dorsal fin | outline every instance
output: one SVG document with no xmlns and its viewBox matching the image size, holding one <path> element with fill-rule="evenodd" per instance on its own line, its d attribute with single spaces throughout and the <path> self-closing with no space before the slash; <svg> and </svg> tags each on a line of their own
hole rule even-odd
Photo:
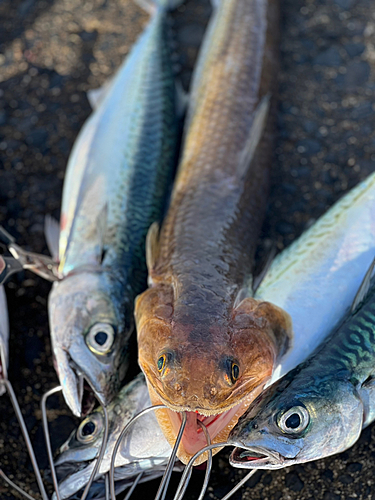
<svg viewBox="0 0 375 500">
<path fill-rule="evenodd" d="M 112 85 L 113 77 L 110 77 L 101 87 L 94 89 L 92 89 L 87 92 L 87 97 L 90 104 L 93 110 L 96 110 L 103 101 L 107 95 Z"/>
<path fill-rule="evenodd" d="M 354 313 L 359 307 L 365 299 L 370 289 L 373 282 L 375 263 L 375 258 L 374 258 L 361 284 L 353 301 L 351 308 L 351 312 Z"/>
</svg>

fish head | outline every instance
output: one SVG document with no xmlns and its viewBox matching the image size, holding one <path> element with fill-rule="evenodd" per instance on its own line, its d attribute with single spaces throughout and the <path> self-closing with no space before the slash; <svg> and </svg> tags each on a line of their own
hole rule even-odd
<svg viewBox="0 0 375 500">
<path fill-rule="evenodd" d="M 61 384 L 66 402 L 76 416 L 80 416 L 82 412 L 83 380 L 86 381 L 102 405 L 106 406 L 115 395 L 124 376 L 126 368 L 124 361 L 128 336 L 126 332 L 131 332 L 132 322 L 121 309 L 117 300 L 112 279 L 104 272 L 83 272 L 68 276 L 61 281 L 54 284 L 49 297 L 49 318 L 55 367 Z"/>
<path fill-rule="evenodd" d="M 294 370 L 285 377 L 266 389 L 249 407 L 230 433 L 228 442 L 236 447 L 229 458 L 232 466 L 243 468 L 275 469 L 319 459 L 343 451 L 353 445 L 358 438 L 362 429 L 363 409 L 361 401 L 355 394 L 350 384 L 331 379 L 318 381 L 313 377 L 303 381 L 298 377 L 293 381 Z"/>
<path fill-rule="evenodd" d="M 237 423 L 239 417 L 258 394 L 271 375 L 274 364 L 284 344 L 291 334 L 291 320 L 285 312 L 269 303 L 246 299 L 235 309 L 229 325 L 210 324 L 210 342 L 205 341 L 204 334 L 197 332 L 202 324 L 191 326 L 174 321 L 173 310 L 173 296 L 167 287 L 157 286 L 146 291 L 136 300 L 136 316 L 140 365 L 146 376 L 152 404 L 166 404 L 168 410 L 158 412 L 159 422 L 169 442 L 174 444 L 181 422 L 181 412 L 185 411 L 188 415 L 187 423 L 177 457 L 185 463 L 198 451 L 207 444 L 199 421 L 207 427 L 212 442 L 225 441 L 231 428 Z"/>
<path fill-rule="evenodd" d="M 97 457 L 103 440 L 105 428 L 105 418 L 103 409 L 99 407 L 84 418 L 78 427 L 61 447 L 55 463 L 59 484 L 59 490 L 62 498 L 69 498 L 86 486 L 97 462 Z M 115 461 L 115 479 L 132 481 L 142 470 L 147 474 L 151 474 L 156 470 L 160 475 L 160 470 L 166 465 L 172 449 L 164 437 L 153 412 L 149 412 L 136 421 L 123 436 L 118 448 Z M 108 436 L 104 453 L 95 480 L 102 480 L 104 474 L 109 471 L 114 448 L 123 430 L 132 418 L 145 408 L 151 405 L 143 374 L 139 374 L 132 382 L 123 387 L 107 407 L 108 419 Z M 102 489 L 98 484 L 98 490 Z"/>
</svg>

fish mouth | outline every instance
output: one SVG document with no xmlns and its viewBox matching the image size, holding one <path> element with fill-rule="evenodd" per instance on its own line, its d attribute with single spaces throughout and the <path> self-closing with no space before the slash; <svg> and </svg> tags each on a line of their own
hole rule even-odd
<svg viewBox="0 0 375 500">
<path fill-rule="evenodd" d="M 186 411 L 187 418 L 185 427 L 177 454 L 178 459 L 185 464 L 199 451 L 208 444 L 205 434 L 200 424 L 201 423 L 206 427 L 210 440 L 212 444 L 224 442 L 228 439 L 228 435 L 237 422 L 240 417 L 246 410 L 249 402 L 247 397 L 236 405 L 223 412 L 217 413 L 213 415 L 204 415 L 196 411 Z M 173 448 L 182 423 L 182 413 L 166 408 L 156 412 L 160 427 L 169 443 Z M 195 460 L 194 466 L 200 465 L 208 459 L 208 452 L 205 452 Z M 212 449 L 213 454 L 218 453 L 221 448 Z M 153 405 L 161 403 L 152 398 Z"/>
<path fill-rule="evenodd" d="M 262 447 L 256 446 L 249 448 L 245 448 L 241 446 L 235 447 L 229 458 L 230 465 L 237 468 L 252 469 L 277 469 L 285 467 L 286 459 L 276 452 L 272 452 Z"/>
<path fill-rule="evenodd" d="M 54 356 L 54 363 L 55 369 L 59 377 L 65 401 L 75 416 L 80 417 L 84 417 L 94 409 L 94 408 L 98 400 L 100 405 L 103 405 L 103 399 L 99 393 L 98 394 L 91 385 L 89 380 L 83 375 L 79 373 L 73 362 L 69 359 L 68 364 L 62 365 Z"/>
<path fill-rule="evenodd" d="M 61 498 L 64 499 L 70 498 L 82 490 L 86 485 L 95 466 L 96 460 L 90 460 L 92 461 L 73 462 L 61 462 L 63 463 L 56 462 L 55 467 L 59 486 L 59 490 Z M 55 492 L 51 500 L 56 500 L 57 497 Z M 100 477 L 99 475 L 95 478 L 96 482 Z"/>
</svg>

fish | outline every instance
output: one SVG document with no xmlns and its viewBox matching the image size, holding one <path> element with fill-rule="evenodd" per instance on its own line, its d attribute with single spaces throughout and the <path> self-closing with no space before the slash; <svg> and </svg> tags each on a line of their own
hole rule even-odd
<svg viewBox="0 0 375 500">
<path fill-rule="evenodd" d="M 350 308 L 375 254 L 375 172 L 351 190 L 336 203 L 292 244 L 278 255 L 271 264 L 254 296 L 258 300 L 266 300 L 280 307 L 291 316 L 293 324 L 293 346 L 280 360 L 279 364 L 274 370 L 268 385 L 274 382 L 307 358 L 313 351 L 341 321 Z"/>
<path fill-rule="evenodd" d="M 312 461 L 342 452 L 352 446 L 358 439 L 363 428 L 370 424 L 375 418 L 375 281 L 373 277 L 375 264 L 374 260 L 367 273 L 353 303 L 352 310 L 346 319 L 316 350 L 309 358 L 265 390 L 249 407 L 230 434 L 228 443 L 236 447 L 230 457 L 230 464 L 235 467 L 269 469 L 277 469 L 300 463 Z"/>
<path fill-rule="evenodd" d="M 153 10 L 150 21 L 111 81 L 96 98 L 98 106 L 83 126 L 73 147 L 68 163 L 63 191 L 60 229 L 47 218 L 46 235 L 52 253 L 58 264 L 57 274 L 59 278 L 53 285 L 48 301 L 50 325 L 54 362 L 67 404 L 76 416 L 81 416 L 84 381 L 93 390 L 101 405 L 108 405 L 120 388 L 127 366 L 126 360 L 128 341 L 134 329 L 133 311 L 135 298 L 147 285 L 147 270 L 145 260 L 145 241 L 148 227 L 163 216 L 177 159 L 180 131 L 179 118 L 180 108 L 172 63 L 171 45 L 168 35 L 168 11 L 181 3 L 174 0 L 157 0 L 146 4 Z"/>
<path fill-rule="evenodd" d="M 216 2 L 198 59 L 190 94 L 181 157 L 169 207 L 161 228 L 154 224 L 148 233 L 146 252 L 149 274 L 149 288 L 136 299 L 135 312 L 138 343 L 139 363 L 146 377 L 152 404 L 165 404 L 169 408 L 158 413 L 158 420 L 169 442 L 174 443 L 181 424 L 182 412 L 187 412 L 187 422 L 177 456 L 184 463 L 207 443 L 198 421 L 204 422 L 213 443 L 224 441 L 240 415 L 263 387 L 280 355 L 286 351 L 292 340 L 291 318 L 279 308 L 265 301 L 246 296 L 252 277 L 254 254 L 265 211 L 272 146 L 272 97 L 276 90 L 278 6 L 275 0 L 228 0 Z"/>
<path fill-rule="evenodd" d="M 116 494 L 132 484 L 139 473 L 144 472 L 142 480 L 151 480 L 162 475 L 172 450 L 159 427 L 155 414 L 151 412 L 144 415 L 134 424 L 124 438 L 119 448 L 115 462 L 115 476 Z M 90 413 L 73 432 L 67 441 L 61 446 L 55 463 L 57 475 L 59 479 L 59 491 L 62 499 L 70 498 L 86 486 L 96 464 L 104 433 L 104 410 L 100 407 Z M 123 429 L 130 420 L 141 411 L 151 405 L 145 380 L 143 374 L 139 374 L 136 378 L 120 390 L 118 394 L 107 407 L 109 423 L 109 430 L 108 439 L 104 455 L 88 498 L 105 498 L 104 475 L 109 471 L 115 445 Z"/>
<path fill-rule="evenodd" d="M 7 304 L 6 296 L 5 291 L 3 286 L 0 286 L 0 392 L 0 396 L 4 394 L 6 391 L 5 385 L 1 383 L 1 380 L 7 379 L 7 371 L 9 351 L 9 324 Z"/>
</svg>

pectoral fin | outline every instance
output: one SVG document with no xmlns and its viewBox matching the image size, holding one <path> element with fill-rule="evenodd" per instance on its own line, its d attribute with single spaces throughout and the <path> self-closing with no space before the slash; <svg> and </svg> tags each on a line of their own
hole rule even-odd
<svg viewBox="0 0 375 500">
<path fill-rule="evenodd" d="M 362 385 L 359 391 L 360 398 L 363 404 L 364 411 L 363 422 L 363 428 L 367 427 L 371 423 L 375 420 L 375 376 L 370 376 Z"/>
<path fill-rule="evenodd" d="M 44 225 L 44 231 L 47 244 L 48 248 L 53 259 L 57 262 L 59 261 L 59 243 L 60 229 L 58 221 L 51 216 L 47 214 L 45 218 Z"/>
<path fill-rule="evenodd" d="M 355 297 L 351 308 L 351 312 L 354 313 L 360 306 L 365 299 L 370 289 L 374 283 L 374 279 L 375 259 L 374 259 L 371 264 L 364 277 L 360 287 Z"/>
</svg>

